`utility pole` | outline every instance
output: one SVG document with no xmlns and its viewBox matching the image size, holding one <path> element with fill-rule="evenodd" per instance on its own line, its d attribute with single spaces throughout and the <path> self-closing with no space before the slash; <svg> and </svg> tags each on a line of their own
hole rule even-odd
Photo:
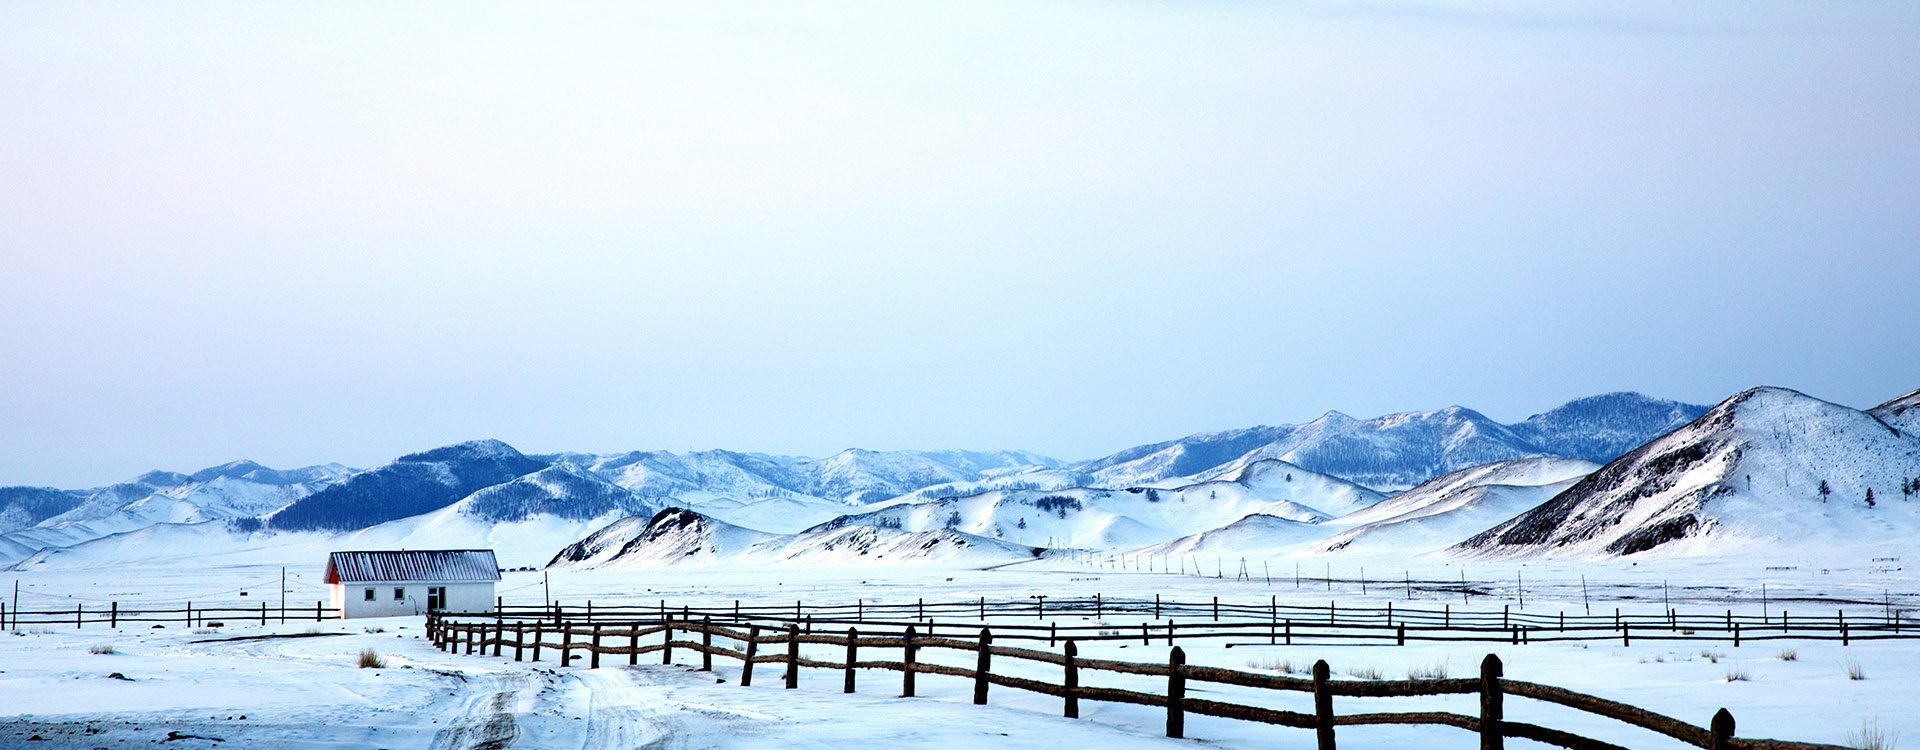
<svg viewBox="0 0 1920 750">
<path fill-rule="evenodd" d="M 283 566 L 281 570 L 280 583 L 280 621 L 284 624 L 286 620 L 286 595 L 287 591 L 286 582 L 286 568 Z"/>
<path fill-rule="evenodd" d="M 550 589 L 549 572 L 543 568 L 543 588 L 546 607 L 551 608 L 552 603 Z"/>
</svg>

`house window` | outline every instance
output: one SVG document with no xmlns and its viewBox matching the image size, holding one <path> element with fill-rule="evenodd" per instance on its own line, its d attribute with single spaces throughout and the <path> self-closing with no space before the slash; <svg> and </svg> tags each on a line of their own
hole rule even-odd
<svg viewBox="0 0 1920 750">
<path fill-rule="evenodd" d="M 370 587 L 364 589 L 364 601 L 373 601 L 376 597 L 374 588 Z"/>
<path fill-rule="evenodd" d="M 405 589 L 401 587 L 395 587 L 393 598 L 396 601 L 403 601 L 405 598 Z"/>
</svg>

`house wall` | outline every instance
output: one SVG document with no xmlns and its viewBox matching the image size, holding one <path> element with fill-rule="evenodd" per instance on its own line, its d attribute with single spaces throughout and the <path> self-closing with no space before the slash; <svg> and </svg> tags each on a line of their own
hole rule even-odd
<svg viewBox="0 0 1920 750">
<path fill-rule="evenodd" d="M 446 611 L 457 613 L 491 611 L 495 606 L 494 582 L 467 582 L 449 583 L 422 581 L 333 584 L 329 586 L 332 606 L 342 611 L 345 618 L 406 616 L 424 614 L 427 608 L 428 587 L 445 586 L 447 596 Z M 374 590 L 374 600 L 365 600 L 364 592 L 368 587 Z M 395 600 L 394 589 L 403 589 L 403 597 Z"/>
</svg>

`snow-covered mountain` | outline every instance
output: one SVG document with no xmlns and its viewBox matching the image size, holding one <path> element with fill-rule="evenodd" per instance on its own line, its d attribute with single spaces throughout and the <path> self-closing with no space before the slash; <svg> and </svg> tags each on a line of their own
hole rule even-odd
<svg viewBox="0 0 1920 750">
<path fill-rule="evenodd" d="M 1256 462 L 1217 479 L 1170 488 L 1134 487 L 1123 489 L 1071 488 L 1056 490 L 995 490 L 968 496 L 889 504 L 871 512 L 849 515 L 821 525 L 816 530 L 859 525 L 915 531 L 948 529 L 1029 546 L 1097 548 L 1128 547 L 1157 543 L 1229 524 L 1250 515 L 1263 514 L 1311 524 L 1378 502 L 1384 495 L 1364 487 L 1276 460 Z"/>
<path fill-rule="evenodd" d="M 266 517 L 266 525 L 279 530 L 317 530 L 348 531 L 433 511 L 450 505 L 477 491 L 547 468 L 548 463 L 527 457 L 503 442 L 482 439 L 404 456 L 384 466 L 355 474 L 343 481 L 295 501 Z"/>
<path fill-rule="evenodd" d="M 1755 388 L 1736 395 L 1684 427 L 1627 453 L 1534 509 L 1457 545 L 1459 553 L 1501 556 L 1620 556 L 1658 551 L 1665 555 L 1763 551 L 1788 557 L 1794 550 L 1889 543 L 1907 545 L 1920 529 L 1920 505 L 1901 489 L 1920 476 L 1920 440 L 1871 414 L 1778 388 Z"/>
<path fill-rule="evenodd" d="M 1172 557 L 1229 555 L 1237 557 L 1285 555 L 1302 545 L 1325 538 L 1330 529 L 1324 526 L 1265 514 L 1253 514 L 1225 526 L 1185 536 L 1166 542 L 1132 550 L 1129 554 Z"/>
<path fill-rule="evenodd" d="M 561 550 L 549 563 L 549 567 L 617 568 L 725 564 L 841 564 L 856 563 L 980 565 L 1032 559 L 1042 551 L 947 530 L 908 532 L 893 529 L 859 526 L 814 530 L 797 534 L 769 534 L 739 527 L 687 509 L 669 508 L 650 517 L 626 517 Z"/>
<path fill-rule="evenodd" d="M 1333 411 L 1312 422 L 1196 435 L 1167 443 L 1139 447 L 1068 469 L 1094 474 L 1098 487 L 1104 482 L 1148 483 L 1172 476 L 1195 475 L 1229 462 L 1273 458 L 1375 488 L 1409 487 L 1445 473 L 1492 462 L 1538 456 L 1565 456 L 1605 462 L 1700 415 L 1706 408 L 1629 393 L 1616 393 L 1577 400 L 1514 425 L 1503 425 L 1471 409 L 1455 406 L 1431 412 L 1407 412 L 1360 420 Z"/>
<path fill-rule="evenodd" d="M 0 534 L 31 527 L 75 508 L 87 499 L 87 493 L 79 490 L 63 490 L 45 487 L 0 487 Z"/>
<path fill-rule="evenodd" d="M 766 499 L 822 499 L 841 505 L 858 505 L 902 495 L 929 485 L 977 480 L 1002 471 L 1057 467 L 1054 459 L 1019 451 L 980 452 L 960 451 L 877 451 L 849 449 L 822 459 L 714 450 L 678 454 L 664 451 L 641 451 L 605 455 L 566 453 L 544 458 L 589 470 L 646 498 L 663 500 L 692 495 L 707 499 L 726 499 L 739 506 Z"/>
<path fill-rule="evenodd" d="M 481 489 L 454 504 L 462 514 L 484 521 L 520 521 L 538 515 L 548 515 L 568 519 L 592 519 L 611 514 L 628 515 L 653 513 L 659 509 L 659 505 L 598 475 L 568 464 L 560 464 Z"/>
<path fill-rule="evenodd" d="M 12 562 L 26 557 L 43 548 L 69 546 L 110 535 L 164 523 L 183 524 L 250 518 L 273 511 L 342 480 L 353 472 L 345 466 L 331 464 L 287 470 L 270 469 L 250 461 L 239 461 L 189 474 L 152 471 L 127 482 L 91 490 L 55 491 L 42 488 L 0 488 L 0 519 L 15 518 L 33 522 L 12 527 L 0 536 L 0 561 Z"/>
<path fill-rule="evenodd" d="M 1404 412 L 1362 420 L 1334 411 L 1306 424 L 1256 427 L 1192 435 L 1176 440 L 1133 447 L 1101 458 L 1054 467 L 1001 473 L 983 480 L 922 488 L 902 499 L 912 501 L 1009 489 L 1057 490 L 1072 487 L 1170 486 L 1213 477 L 1257 461 L 1274 459 L 1377 489 L 1404 489 L 1450 472 L 1487 463 L 1539 456 L 1560 456 L 1603 463 L 1702 414 L 1708 408 L 1624 392 L 1578 399 L 1513 425 L 1501 424 L 1471 409 L 1455 406 L 1433 411 Z"/>
<path fill-rule="evenodd" d="M 1920 389 L 1891 400 L 1869 410 L 1869 413 L 1906 434 L 1920 436 Z"/>
<path fill-rule="evenodd" d="M 1328 522 L 1327 526 L 1348 528 L 1313 546 L 1311 552 L 1336 552 L 1349 555 L 1408 556 L 1438 552 L 1468 537 L 1533 509 L 1600 467 L 1596 464 L 1578 459 L 1535 458 L 1501 462 L 1462 470 L 1435 479 L 1361 511 Z"/>
</svg>

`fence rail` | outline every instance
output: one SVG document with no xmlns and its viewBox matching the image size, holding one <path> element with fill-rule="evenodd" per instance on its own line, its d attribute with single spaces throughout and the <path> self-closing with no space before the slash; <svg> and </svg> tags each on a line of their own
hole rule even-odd
<svg viewBox="0 0 1920 750">
<path fill-rule="evenodd" d="M 1115 599 L 1092 597 L 885 603 L 748 605 L 735 601 L 730 608 L 669 607 L 665 604 L 619 606 L 499 605 L 492 615 L 522 619 L 619 620 L 637 618 L 695 620 L 703 616 L 725 621 L 799 624 L 806 628 L 872 624 L 901 627 L 947 621 L 988 623 L 1015 640 L 1172 640 L 1196 638 L 1239 638 L 1291 644 L 1300 639 L 1388 642 L 1494 642 L 1617 641 L 1630 646 L 1633 641 L 1721 641 L 1836 640 L 1850 646 L 1853 641 L 1920 638 L 1920 624 L 1892 608 L 1863 614 L 1836 608 L 1831 614 L 1737 613 L 1732 610 L 1682 612 L 1672 607 L 1656 613 L 1615 611 L 1605 614 L 1517 611 L 1509 605 L 1498 610 L 1382 606 L 1282 604 L 1273 596 L 1266 603 L 1190 602 L 1155 599 Z M 1138 618 L 1148 622 L 1125 625 L 1059 625 L 1063 617 Z M 1028 626 L 1016 622 L 1029 616 L 1038 622 Z"/>
<path fill-rule="evenodd" d="M 603 656 L 626 656 L 630 666 L 646 655 L 659 652 L 662 664 L 673 664 L 676 648 L 699 655 L 701 671 L 711 671 L 715 655 L 741 662 L 740 686 L 752 687 L 757 664 L 782 664 L 784 688 L 797 688 L 803 667 L 841 671 L 844 693 L 856 692 L 858 669 L 901 672 L 901 696 L 914 697 L 918 675 L 940 675 L 972 680 L 974 704 L 986 704 L 993 685 L 1061 698 L 1063 715 L 1076 719 L 1082 700 L 1127 703 L 1166 709 L 1166 736 L 1183 737 L 1188 713 L 1314 730 L 1321 750 L 1336 748 L 1336 727 L 1387 724 L 1450 726 L 1479 734 L 1483 750 L 1500 750 L 1506 737 L 1518 737 L 1578 750 L 1620 750 L 1620 746 L 1548 727 L 1504 720 L 1504 698 L 1510 695 L 1564 706 L 1655 732 L 1708 750 L 1831 750 L 1840 746 L 1735 737 L 1735 719 L 1722 708 L 1705 728 L 1634 706 L 1557 687 L 1505 679 L 1499 657 L 1490 654 L 1483 660 L 1479 678 L 1390 681 L 1334 681 L 1327 661 L 1316 662 L 1309 678 L 1186 665 L 1183 648 L 1172 646 L 1166 663 L 1142 663 L 1080 658 L 1079 643 L 1099 637 L 1060 636 L 1057 628 L 1047 627 L 1061 652 L 995 645 L 1006 636 L 988 627 L 971 634 L 922 631 L 929 623 L 862 622 L 838 632 L 802 631 L 801 623 L 756 621 L 743 607 L 741 619 L 704 612 L 686 617 L 638 618 L 600 608 L 592 614 L 539 608 L 529 617 L 503 610 L 485 615 L 428 615 L 428 639 L 443 651 L 540 661 L 544 651 L 556 654 L 562 668 L 584 657 L 589 668 L 601 668 Z M 1434 711 L 1336 714 L 1334 697 L 1382 697 L 1478 694 L 1478 715 Z M 1189 681 L 1313 695 L 1313 714 L 1186 696 Z M 1166 688 L 1159 692 L 1082 685 L 1081 672 L 1098 672 L 1164 678 Z M 994 658 L 1053 665 L 1062 669 L 1059 683 L 993 672 Z M 973 669 L 923 661 L 920 652 L 929 649 L 970 654 L 976 659 Z M 840 647 L 845 656 L 838 660 L 802 657 L 801 645 Z M 862 649 L 898 650 L 900 660 L 861 658 Z M 1043 639 L 1027 625 L 1025 639 Z M 716 637 L 737 645 L 715 644 Z"/>
<path fill-rule="evenodd" d="M 272 621 L 280 622 L 329 619 L 341 617 L 341 611 L 317 601 L 310 607 L 271 607 L 263 602 L 258 608 L 240 607 L 195 607 L 190 601 L 177 608 L 122 608 L 117 601 L 89 607 L 84 603 L 77 603 L 70 609 L 9 609 L 6 603 L 0 601 L 0 629 L 16 630 L 25 625 L 66 626 L 81 628 L 91 624 L 116 628 L 124 624 L 147 623 L 180 623 L 188 627 L 230 621 L 237 623 L 256 622 L 262 626 Z"/>
</svg>

